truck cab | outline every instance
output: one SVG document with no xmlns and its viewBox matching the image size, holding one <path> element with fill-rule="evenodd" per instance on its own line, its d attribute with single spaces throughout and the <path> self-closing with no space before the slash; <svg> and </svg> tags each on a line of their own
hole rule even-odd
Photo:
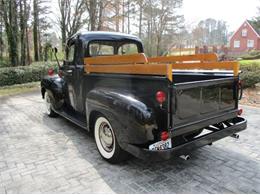
<svg viewBox="0 0 260 195">
<path fill-rule="evenodd" d="M 83 89 L 78 85 L 82 85 L 84 81 L 83 77 L 84 75 L 84 58 L 89 57 L 107 56 L 122 55 L 128 55 L 132 54 L 143 53 L 143 46 L 141 41 L 137 37 L 129 35 L 122 35 L 121 33 L 95 32 L 90 32 L 84 33 L 77 34 L 72 37 L 68 40 L 65 53 L 66 53 L 66 59 L 61 69 L 63 76 L 66 81 L 67 87 L 66 91 L 68 92 L 67 97 L 67 104 L 73 109 L 78 112 L 83 113 L 85 112 L 84 100 L 82 95 Z"/>
<path fill-rule="evenodd" d="M 59 115 L 64 117 L 90 132 L 94 134 L 98 151 L 104 159 L 112 163 L 116 163 L 126 159 L 131 154 L 139 158 L 153 160 L 161 160 L 190 153 L 194 149 L 207 145 L 228 136 L 234 136 L 238 132 L 246 129 L 247 121 L 240 116 L 242 111 L 239 107 L 239 100 L 242 94 L 242 89 L 239 77 L 239 66 L 237 62 L 219 62 L 215 54 L 202 54 L 186 56 L 169 56 L 147 57 L 144 53 L 142 41 L 136 36 L 121 33 L 101 32 L 83 32 L 72 36 L 67 43 L 66 52 L 66 58 L 57 75 L 52 73 L 44 78 L 41 83 L 42 95 L 46 103 L 47 113 L 51 117 Z"/>
</svg>

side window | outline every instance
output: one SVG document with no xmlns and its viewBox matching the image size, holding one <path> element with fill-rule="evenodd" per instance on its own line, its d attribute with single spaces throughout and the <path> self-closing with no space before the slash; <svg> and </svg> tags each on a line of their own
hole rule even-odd
<svg viewBox="0 0 260 195">
<path fill-rule="evenodd" d="M 119 47 L 118 51 L 118 55 L 122 55 L 137 54 L 138 52 L 138 48 L 136 44 L 132 43 L 126 43 L 128 44 L 123 44 L 123 45 Z"/>
<path fill-rule="evenodd" d="M 103 56 L 114 55 L 114 48 L 113 46 L 102 43 L 90 43 L 89 46 L 89 52 L 90 56 Z"/>
<path fill-rule="evenodd" d="M 73 62 L 74 60 L 75 46 L 75 44 L 72 44 L 68 49 L 67 55 L 67 59 L 69 62 Z"/>
</svg>

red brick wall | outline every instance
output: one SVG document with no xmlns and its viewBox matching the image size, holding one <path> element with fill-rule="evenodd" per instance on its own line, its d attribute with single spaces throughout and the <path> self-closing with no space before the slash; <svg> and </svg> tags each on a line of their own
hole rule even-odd
<svg viewBox="0 0 260 195">
<path fill-rule="evenodd" d="M 245 52 L 251 49 L 253 49 L 260 50 L 260 39 L 256 34 L 249 24 L 246 22 L 244 22 L 237 32 L 234 34 L 230 41 L 230 48 L 231 52 Z M 247 45 L 247 41 L 249 40 L 254 40 L 254 48 L 248 48 Z M 237 40 L 241 41 L 240 42 L 240 48 L 234 48 L 234 42 Z M 246 37 L 242 37 L 242 31 L 243 29 L 247 29 L 247 35 Z"/>
</svg>

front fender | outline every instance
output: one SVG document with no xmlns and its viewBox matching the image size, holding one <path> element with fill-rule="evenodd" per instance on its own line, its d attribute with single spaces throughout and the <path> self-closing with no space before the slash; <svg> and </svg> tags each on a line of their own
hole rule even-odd
<svg viewBox="0 0 260 195">
<path fill-rule="evenodd" d="M 134 96 L 128 91 L 118 91 L 114 89 L 101 88 L 97 88 L 87 93 L 86 104 L 86 109 L 87 119 L 89 122 L 89 117 L 92 111 L 100 112 L 106 116 L 110 121 L 116 134 L 119 143 L 144 144 L 155 139 L 153 131 L 157 129 L 157 126 L 153 109 L 148 106 L 139 98 Z"/>
<path fill-rule="evenodd" d="M 63 105 L 64 101 L 64 87 L 65 83 L 64 80 L 57 75 L 53 75 L 55 76 L 45 76 L 41 81 L 41 90 L 42 98 L 44 98 L 44 95 L 47 90 L 50 93 L 51 97 L 51 101 L 55 109 L 58 109 Z"/>
</svg>

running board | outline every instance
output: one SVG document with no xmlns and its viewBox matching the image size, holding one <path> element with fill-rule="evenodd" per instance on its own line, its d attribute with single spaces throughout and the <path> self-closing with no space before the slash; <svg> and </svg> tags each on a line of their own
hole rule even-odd
<svg viewBox="0 0 260 195">
<path fill-rule="evenodd" d="M 71 114 L 67 113 L 70 111 L 65 111 L 68 109 L 62 109 L 60 110 L 55 110 L 55 112 L 71 122 L 80 127 L 86 130 L 88 130 L 87 123 L 86 124 L 86 119 L 84 119 L 84 117 L 78 116 L 79 114 L 77 114 L 72 111 L 71 112 L 70 110 Z M 73 117 L 76 116 L 77 116 L 79 117 Z"/>
</svg>

